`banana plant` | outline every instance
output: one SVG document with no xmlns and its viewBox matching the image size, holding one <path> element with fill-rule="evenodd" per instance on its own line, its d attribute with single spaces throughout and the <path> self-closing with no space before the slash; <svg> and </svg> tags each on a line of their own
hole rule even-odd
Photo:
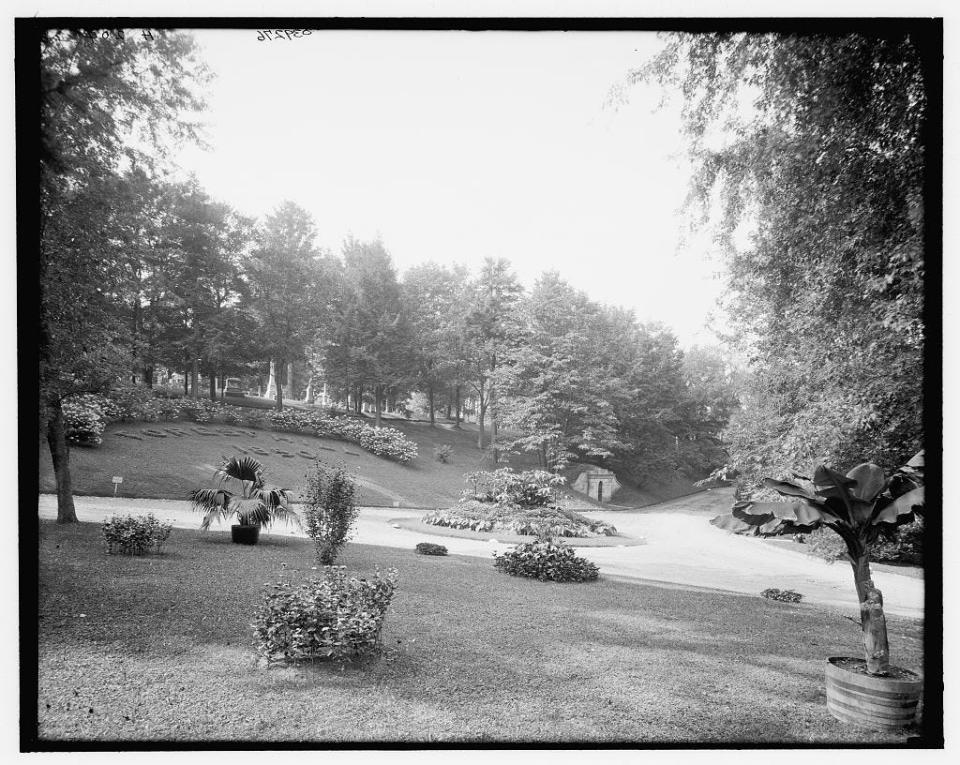
<svg viewBox="0 0 960 765">
<path fill-rule="evenodd" d="M 208 530 L 211 522 L 220 518 L 226 519 L 235 514 L 241 525 L 268 525 L 275 520 L 300 522 L 298 516 L 289 506 L 289 498 L 285 489 L 265 485 L 263 464 L 251 457 L 233 457 L 223 459 L 214 474 L 216 487 L 195 489 L 188 496 L 194 509 L 205 513 L 201 526 L 203 530 Z"/>
<path fill-rule="evenodd" d="M 731 512 L 712 519 L 711 524 L 735 533 L 772 536 L 809 532 L 822 526 L 831 529 L 843 539 L 846 547 L 846 557 L 851 564 L 859 602 L 868 674 L 882 676 L 890 673 L 889 651 L 882 595 L 872 581 L 869 560 L 870 549 L 882 533 L 912 520 L 915 514 L 923 514 L 925 506 L 924 491 L 924 452 L 922 451 L 888 477 L 880 467 L 871 463 L 860 464 L 844 475 L 823 465 L 816 468 L 812 479 L 794 473 L 794 477 L 803 483 L 765 479 L 764 485 L 786 497 L 788 501 L 740 501 L 734 504 Z"/>
</svg>

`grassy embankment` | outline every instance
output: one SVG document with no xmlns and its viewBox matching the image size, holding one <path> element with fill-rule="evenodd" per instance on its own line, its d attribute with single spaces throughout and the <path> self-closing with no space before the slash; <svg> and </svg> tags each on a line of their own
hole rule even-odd
<svg viewBox="0 0 960 765">
<path fill-rule="evenodd" d="M 490 460 L 476 447 L 476 426 L 464 425 L 460 430 L 442 422 L 432 428 L 426 422 L 391 419 L 384 423 L 400 430 L 419 445 L 419 456 L 405 466 L 370 454 L 355 444 L 312 436 L 242 428 L 256 435 L 242 434 L 236 426 L 216 424 L 199 425 L 189 422 L 159 423 L 119 423 L 108 426 L 101 446 L 94 448 L 77 447 L 70 450 L 74 492 L 81 495 L 110 496 L 114 491 L 112 476 L 123 476 L 119 496 L 172 499 L 184 499 L 191 489 L 207 484 L 221 457 L 239 453 L 243 448 L 265 465 L 268 482 L 297 492 L 312 461 L 310 454 L 332 465 L 341 462 L 359 479 L 359 502 L 366 506 L 390 506 L 440 508 L 454 505 L 464 485 L 463 474 L 491 467 Z M 615 498 L 618 504 L 647 504 L 684 493 L 684 486 L 667 486 L 661 495 L 627 487 Z M 56 491 L 49 451 L 42 444 L 39 459 L 41 492 L 50 493 Z M 529 455 L 509 455 L 510 464 L 521 470 L 537 466 Z M 454 449 L 446 464 L 436 461 L 433 448 L 446 444 Z M 588 508 L 597 506 L 580 494 L 573 506 Z M 198 427 L 217 435 L 199 436 L 190 429 Z M 182 437 L 164 431 L 167 427 L 188 433 Z M 165 432 L 165 437 L 148 436 L 144 431 Z M 118 431 L 137 435 L 141 440 L 119 436 Z"/>
</svg>

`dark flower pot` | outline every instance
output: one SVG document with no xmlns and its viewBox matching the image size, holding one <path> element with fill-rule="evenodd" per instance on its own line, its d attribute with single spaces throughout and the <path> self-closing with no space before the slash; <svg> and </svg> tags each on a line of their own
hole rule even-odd
<svg viewBox="0 0 960 765">
<path fill-rule="evenodd" d="M 239 544 L 254 545 L 258 542 L 260 527 L 256 525 L 231 525 L 232 542 Z"/>
<path fill-rule="evenodd" d="M 837 720 L 876 730 L 896 730 L 914 723 L 923 680 L 914 672 L 891 666 L 891 675 L 886 677 L 873 676 L 865 673 L 865 660 L 842 657 L 830 657 L 826 665 L 826 690 L 828 710 Z"/>
</svg>

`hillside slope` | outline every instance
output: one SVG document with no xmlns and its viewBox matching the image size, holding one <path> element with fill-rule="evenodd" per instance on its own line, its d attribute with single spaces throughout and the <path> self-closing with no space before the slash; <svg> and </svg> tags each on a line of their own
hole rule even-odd
<svg viewBox="0 0 960 765">
<path fill-rule="evenodd" d="M 208 484 L 221 457 L 242 453 L 242 448 L 265 465 L 268 482 L 291 490 L 296 500 L 314 455 L 330 465 L 342 463 L 358 479 L 358 501 L 365 506 L 392 506 L 426 508 L 448 507 L 456 502 L 464 485 L 464 474 L 493 467 L 489 456 L 478 451 L 476 425 L 465 424 L 458 430 L 451 423 L 439 422 L 432 429 L 428 422 L 391 419 L 384 424 L 397 428 L 419 445 L 419 456 L 405 466 L 373 455 L 352 443 L 303 435 L 252 429 L 253 435 L 222 435 L 219 431 L 235 432 L 231 426 L 207 425 L 202 427 L 219 435 L 202 437 L 191 432 L 194 423 L 130 423 L 109 425 L 100 448 L 71 448 L 71 462 L 74 490 L 77 495 L 109 496 L 114 494 L 113 476 L 122 476 L 118 496 L 182 499 L 193 489 Z M 688 492 L 673 487 L 659 495 L 627 486 L 615 497 L 615 506 L 642 506 Z M 43 494 L 56 491 L 50 455 L 44 446 L 39 454 L 39 484 Z M 510 454 L 508 463 L 517 470 L 537 467 L 532 457 Z M 571 506 L 583 509 L 600 509 L 599 505 L 583 495 L 571 491 Z M 446 464 L 436 461 L 433 448 L 447 444 L 453 450 Z M 190 433 L 181 437 L 163 430 L 168 427 Z M 147 430 L 168 432 L 164 438 L 146 435 Z M 135 433 L 141 440 L 121 436 L 117 433 Z M 284 451 L 293 456 L 283 457 L 278 451 Z"/>
</svg>

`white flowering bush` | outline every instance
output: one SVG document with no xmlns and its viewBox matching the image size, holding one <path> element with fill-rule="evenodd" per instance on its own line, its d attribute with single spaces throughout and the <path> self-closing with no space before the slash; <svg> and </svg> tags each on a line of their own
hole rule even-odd
<svg viewBox="0 0 960 765">
<path fill-rule="evenodd" d="M 418 456 L 418 448 L 416 443 L 408 439 L 398 430 L 386 427 L 376 428 L 366 425 L 360 433 L 359 443 L 362 448 L 376 455 L 392 458 L 404 464 Z"/>
<path fill-rule="evenodd" d="M 297 584 L 282 582 L 272 585 L 255 615 L 253 628 L 257 651 L 269 662 L 295 662 L 313 660 L 348 659 L 378 650 L 381 645 L 381 630 L 398 581 L 395 568 L 382 573 L 378 570 L 372 578 L 348 577 L 344 566 L 323 566 L 323 576 Z"/>
<path fill-rule="evenodd" d="M 82 446 L 99 446 L 102 442 L 102 438 L 107 422 L 102 410 L 98 397 L 89 394 L 75 396 L 65 399 L 62 404 L 62 409 L 66 424 L 66 438 L 69 443 Z"/>
</svg>

